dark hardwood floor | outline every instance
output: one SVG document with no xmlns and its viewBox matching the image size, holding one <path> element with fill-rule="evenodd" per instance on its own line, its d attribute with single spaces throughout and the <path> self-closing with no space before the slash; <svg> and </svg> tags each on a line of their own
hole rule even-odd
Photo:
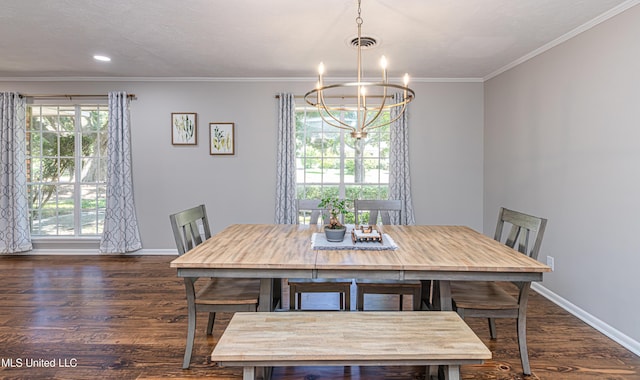
<svg viewBox="0 0 640 380">
<path fill-rule="evenodd" d="M 221 314 L 212 337 L 205 336 L 206 317 L 200 314 L 191 369 L 181 370 L 186 331 L 186 305 L 183 282 L 167 264 L 174 258 L 167 256 L 120 257 L 108 256 L 0 256 L 0 360 L 0 379 L 132 379 L 189 378 L 241 379 L 241 370 L 235 367 L 219 368 L 207 359 L 229 318 L 229 314 Z M 541 296 L 533 293 L 530 299 L 528 319 L 528 337 L 531 366 L 534 373 L 529 379 L 640 379 L 640 358 L 609 339 Z M 482 365 L 462 367 L 462 378 L 470 380 L 523 379 L 518 355 L 514 321 L 498 320 L 498 340 L 490 341 L 485 320 L 468 319 L 470 325 L 493 352 L 494 359 Z M 368 379 L 421 379 L 425 371 L 419 367 L 354 367 L 323 367 L 275 368 L 273 378 L 277 380 Z M 311 295 L 303 299 L 303 305 L 324 308 L 338 302 L 330 295 Z M 366 307 L 377 308 L 396 305 L 397 300 L 387 298 L 368 298 Z"/>
</svg>

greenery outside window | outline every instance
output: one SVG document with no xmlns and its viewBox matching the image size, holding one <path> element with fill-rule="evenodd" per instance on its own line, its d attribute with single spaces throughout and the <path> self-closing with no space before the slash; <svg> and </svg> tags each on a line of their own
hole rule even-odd
<svg viewBox="0 0 640 380">
<path fill-rule="evenodd" d="M 366 138 L 359 140 L 352 138 L 349 132 L 329 125 L 324 122 L 315 108 L 303 106 L 296 109 L 296 173 L 297 195 L 298 199 L 319 199 L 327 195 L 336 195 L 343 199 L 387 199 L 389 190 L 390 125 L 371 130 Z M 355 112 L 343 111 L 339 114 L 341 119 L 355 125 Z M 353 223 L 353 215 L 349 214 L 345 220 L 346 223 Z M 389 113 L 385 112 L 381 117 L 389 121 Z"/>
<path fill-rule="evenodd" d="M 99 236 L 103 229 L 106 200 L 106 160 L 108 109 L 107 105 L 28 105 L 27 110 L 27 179 L 31 232 L 32 236 L 65 236 L 69 237 L 92 236 Z"/>
</svg>

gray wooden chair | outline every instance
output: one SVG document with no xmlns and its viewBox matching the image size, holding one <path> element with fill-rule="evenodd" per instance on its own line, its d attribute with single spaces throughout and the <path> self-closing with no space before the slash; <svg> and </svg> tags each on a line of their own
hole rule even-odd
<svg viewBox="0 0 640 380">
<path fill-rule="evenodd" d="M 288 284 L 290 288 L 290 309 L 302 309 L 302 293 L 339 293 L 340 299 L 339 309 L 350 311 L 351 306 L 350 301 L 350 294 L 352 279 L 308 279 L 298 278 L 288 280 Z M 304 219 L 305 223 L 308 217 L 310 225 L 318 224 L 322 215 L 325 221 L 330 219 L 328 210 L 317 207 L 321 200 L 315 199 L 306 199 L 304 200 L 298 200 L 298 211 Z"/>
<path fill-rule="evenodd" d="M 526 339 L 526 309 L 531 282 L 512 282 L 515 286 L 514 292 L 510 292 L 504 287 L 511 283 L 504 283 L 473 281 L 458 281 L 451 283 L 451 294 L 454 308 L 462 318 L 471 317 L 488 318 L 491 339 L 497 338 L 494 318 L 517 318 L 517 332 L 520 355 L 524 374 L 531 375 Z M 537 259 L 546 226 L 547 220 L 501 207 L 494 237 L 496 241 L 501 241 L 505 224 L 512 225 L 503 243 L 532 258 Z M 517 297 L 511 296 L 516 290 Z"/>
<path fill-rule="evenodd" d="M 402 310 L 403 300 L 403 296 L 408 294 L 413 296 L 413 310 L 420 310 L 422 301 L 423 287 L 422 282 L 417 280 L 413 281 L 385 280 L 374 280 L 356 279 L 357 295 L 356 306 L 357 310 L 364 310 L 364 294 L 386 294 L 399 295 L 399 310 Z M 356 221 L 356 225 L 361 224 L 376 225 L 380 222 L 383 224 L 391 224 L 391 214 L 395 212 L 400 216 L 402 208 L 400 200 L 355 200 L 354 204 Z M 366 223 L 361 223 L 361 217 L 367 214 Z"/>
<path fill-rule="evenodd" d="M 208 336 L 212 334 L 216 312 L 257 311 L 260 288 L 260 279 L 221 278 L 209 279 L 198 282 L 196 291 L 196 280 L 189 278 L 184 278 L 187 298 L 188 312 L 188 324 L 187 341 L 183 363 L 183 368 L 189 368 L 195 335 L 196 319 L 196 312 L 209 312 L 209 317 L 206 332 Z M 170 220 L 179 256 L 183 254 L 211 237 L 205 206 L 200 205 L 171 215 Z"/>
</svg>

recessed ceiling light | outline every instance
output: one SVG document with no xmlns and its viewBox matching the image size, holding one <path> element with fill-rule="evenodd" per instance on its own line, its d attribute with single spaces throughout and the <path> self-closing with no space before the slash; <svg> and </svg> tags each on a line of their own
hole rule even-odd
<svg viewBox="0 0 640 380">
<path fill-rule="evenodd" d="M 100 61 L 107 62 L 111 61 L 111 58 L 106 56 L 100 55 L 95 55 L 92 57 L 96 60 Z"/>
</svg>

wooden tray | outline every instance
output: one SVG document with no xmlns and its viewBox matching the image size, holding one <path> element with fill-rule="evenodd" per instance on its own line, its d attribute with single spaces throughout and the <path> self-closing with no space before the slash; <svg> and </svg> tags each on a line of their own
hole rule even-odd
<svg viewBox="0 0 640 380">
<path fill-rule="evenodd" d="M 353 243 L 364 242 L 377 242 L 381 244 L 383 243 L 383 239 L 382 234 L 379 230 L 374 230 L 372 226 L 360 226 L 355 229 L 351 231 L 352 239 Z M 356 230 L 361 231 L 364 235 L 360 234 L 356 234 Z"/>
</svg>

